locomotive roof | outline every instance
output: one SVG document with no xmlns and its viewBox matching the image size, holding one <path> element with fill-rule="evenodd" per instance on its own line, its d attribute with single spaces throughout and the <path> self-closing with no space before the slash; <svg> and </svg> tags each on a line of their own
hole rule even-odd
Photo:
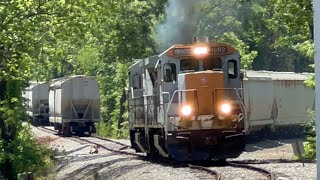
<svg viewBox="0 0 320 180">
<path fill-rule="evenodd" d="M 128 68 L 131 69 L 135 67 L 150 66 L 154 67 L 156 64 L 158 60 L 159 55 L 154 55 L 156 56 L 147 57 L 149 58 L 139 59 L 135 59 L 135 63 Z"/>
<path fill-rule="evenodd" d="M 313 73 L 303 73 L 287 72 L 283 72 L 265 71 L 245 71 L 245 78 L 249 79 L 264 80 L 268 79 L 271 80 L 306 80 L 310 78 L 312 74 Z"/>
</svg>

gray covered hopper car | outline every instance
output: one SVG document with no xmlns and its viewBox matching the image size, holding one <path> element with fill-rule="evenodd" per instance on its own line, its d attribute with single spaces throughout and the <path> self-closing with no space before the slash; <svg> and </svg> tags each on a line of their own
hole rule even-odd
<svg viewBox="0 0 320 180">
<path fill-rule="evenodd" d="M 49 107 L 48 103 L 49 93 L 49 84 L 41 82 L 36 82 L 38 83 L 33 83 L 22 92 L 22 96 L 25 100 L 25 104 L 27 112 L 28 115 L 32 118 L 32 122 L 36 124 L 47 124 L 49 121 Z"/>
<path fill-rule="evenodd" d="M 96 131 L 94 123 L 100 120 L 100 102 L 99 89 L 97 81 L 92 77 L 83 76 L 82 74 L 78 76 L 74 76 L 67 78 L 53 80 L 50 86 L 49 98 L 50 114 L 50 122 L 54 124 L 54 128 L 64 135 L 70 135 L 73 133 L 77 133 L 82 134 L 86 132 L 90 134 Z"/>
<path fill-rule="evenodd" d="M 265 132 L 270 133 L 279 132 L 287 134 L 298 132 L 294 127 L 299 128 L 301 124 L 304 124 L 309 119 L 308 114 L 308 109 L 313 110 L 315 101 L 315 92 L 312 88 L 305 86 L 307 85 L 303 82 L 309 78 L 311 74 L 305 73 L 281 72 L 259 71 L 245 71 L 243 82 L 245 111 L 246 115 L 245 128 L 247 133 L 251 134 L 255 132 Z"/>
</svg>

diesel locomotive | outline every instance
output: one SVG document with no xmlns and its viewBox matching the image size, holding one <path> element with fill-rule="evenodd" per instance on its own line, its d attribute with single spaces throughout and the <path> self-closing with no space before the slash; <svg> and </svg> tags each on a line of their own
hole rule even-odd
<svg viewBox="0 0 320 180">
<path fill-rule="evenodd" d="M 184 45 L 174 45 L 159 55 L 137 60 L 138 61 L 129 68 L 129 84 L 130 88 L 128 94 L 130 133 L 130 140 L 133 148 L 138 152 L 143 152 L 150 156 L 159 156 L 172 158 L 179 161 L 221 160 L 238 157 L 243 152 L 245 145 L 244 135 L 245 135 L 244 129 L 245 109 L 243 101 L 242 77 L 240 71 L 240 56 L 238 51 L 230 45 L 221 43 L 195 43 Z"/>
</svg>

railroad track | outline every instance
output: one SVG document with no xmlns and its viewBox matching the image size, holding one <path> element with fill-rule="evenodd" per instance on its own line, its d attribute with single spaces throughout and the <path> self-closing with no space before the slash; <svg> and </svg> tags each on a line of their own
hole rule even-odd
<svg viewBox="0 0 320 180">
<path fill-rule="evenodd" d="M 210 175 L 210 177 L 215 179 L 220 180 L 224 179 L 222 174 L 219 172 L 215 170 L 205 166 L 190 164 L 177 162 L 172 160 L 160 158 L 155 158 L 157 159 L 147 157 L 147 156 L 141 154 L 130 152 L 125 151 L 125 149 L 131 148 L 131 147 L 123 143 L 118 142 L 111 139 L 101 137 L 93 135 L 94 136 L 88 137 L 81 137 L 77 136 L 67 137 L 65 138 L 71 139 L 74 141 L 78 141 L 90 144 L 95 145 L 98 147 L 114 153 L 127 155 L 134 156 L 140 158 L 145 161 L 151 161 L 157 163 L 161 162 L 160 163 L 168 165 L 172 165 L 178 167 L 188 167 L 192 169 L 196 170 L 200 172 L 205 172 L 205 173 Z M 268 178 L 270 180 L 275 180 L 275 177 L 273 173 L 267 170 L 249 165 L 250 161 L 249 162 L 243 161 L 227 161 L 224 165 L 236 168 L 242 168 L 250 170 L 255 171 L 262 174 Z M 117 149 L 107 147 L 107 146 L 97 142 L 95 139 L 102 141 L 106 141 L 122 146 L 121 148 Z M 36 127 L 39 129 L 49 133 L 57 134 L 57 131 L 44 127 Z M 254 162 L 250 163 L 254 164 Z"/>
<path fill-rule="evenodd" d="M 276 179 L 275 175 L 271 172 L 265 169 L 256 167 L 250 165 L 244 164 L 228 161 L 227 160 L 227 165 L 233 167 L 238 168 L 242 168 L 252 170 L 262 174 L 268 178 L 268 180 L 274 180 Z"/>
<path fill-rule="evenodd" d="M 126 149 L 131 148 L 131 147 L 123 143 L 118 142 L 111 139 L 101 137 L 94 135 L 90 137 L 81 137 L 77 136 L 65 137 L 74 141 L 80 142 L 84 142 L 90 144 L 98 146 L 98 147 L 114 153 L 127 155 L 134 156 L 140 158 L 145 161 L 154 162 L 155 159 L 147 157 L 147 156 L 140 154 L 124 151 Z M 190 164 L 176 162 L 172 160 L 160 158 L 157 158 L 155 162 L 164 164 L 169 165 L 173 165 L 179 167 L 188 167 L 192 169 L 196 170 L 200 172 L 203 172 L 210 175 L 211 179 L 221 180 L 223 178 L 222 177 L 221 173 L 203 166 L 194 165 Z M 122 146 L 122 148 L 116 149 L 110 148 L 105 145 L 104 145 L 93 140 L 96 139 L 106 141 Z M 39 126 L 38 129 L 52 134 L 58 134 L 58 132 L 54 130 L 45 127 Z"/>
<path fill-rule="evenodd" d="M 265 159 L 261 160 L 253 159 L 251 159 L 246 160 L 240 160 L 242 161 L 233 160 L 228 162 L 231 162 L 239 164 L 273 164 L 278 163 L 276 164 L 285 163 L 313 163 L 317 162 L 315 160 L 301 159 L 294 160 L 284 159 Z"/>
<path fill-rule="evenodd" d="M 33 126 L 36 128 L 45 132 L 57 135 L 59 133 L 55 130 L 54 130 L 47 128 L 44 126 Z"/>
<path fill-rule="evenodd" d="M 155 159 L 148 157 L 144 155 L 135 153 L 129 152 L 122 150 L 128 148 L 129 146 L 125 144 L 105 138 L 98 137 L 96 136 L 90 138 L 96 138 L 96 139 L 108 141 L 122 146 L 124 147 L 119 149 L 114 149 L 106 147 L 106 146 L 83 137 L 74 136 L 70 138 L 76 138 L 74 139 L 78 140 L 91 144 L 93 144 L 100 147 L 104 149 L 115 153 L 129 155 L 138 157 L 145 161 L 153 162 Z M 168 165 L 173 165 L 179 167 L 188 167 L 191 169 L 195 169 L 195 170 L 204 172 L 210 175 L 210 177 L 213 176 L 215 180 L 220 180 L 223 178 L 222 177 L 221 173 L 220 173 L 215 170 L 210 169 L 206 167 L 193 165 L 190 164 L 180 163 L 172 160 L 160 158 L 156 158 L 156 163 L 160 163 Z"/>
<path fill-rule="evenodd" d="M 223 175 L 217 171 L 206 167 L 196 165 L 188 164 L 189 168 L 198 170 L 207 172 L 208 173 L 214 176 L 216 180 L 221 180 L 223 179 Z"/>
</svg>

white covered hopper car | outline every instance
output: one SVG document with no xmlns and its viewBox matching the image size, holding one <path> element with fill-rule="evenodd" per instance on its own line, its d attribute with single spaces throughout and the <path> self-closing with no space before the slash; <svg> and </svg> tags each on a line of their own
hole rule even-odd
<svg viewBox="0 0 320 180">
<path fill-rule="evenodd" d="M 92 77 L 82 76 L 84 75 L 80 75 L 67 78 L 53 80 L 50 86 L 49 98 L 50 114 L 49 122 L 53 123 L 55 130 L 57 130 L 64 135 L 68 136 L 73 133 L 77 133 L 82 134 L 86 132 L 90 135 L 96 131 L 94 123 L 99 121 L 100 117 L 100 102 L 99 89 L 97 81 Z"/>
<path fill-rule="evenodd" d="M 22 96 L 25 100 L 25 105 L 27 114 L 32 118 L 32 123 L 37 124 L 47 124 L 49 121 L 49 107 L 48 103 L 49 93 L 49 84 L 42 82 L 33 82 L 29 87 L 25 88 L 23 92 L 22 91 Z"/>
<path fill-rule="evenodd" d="M 246 71 L 244 74 L 243 84 L 245 111 L 246 115 L 245 126 L 247 134 L 251 134 L 255 132 L 259 132 L 259 134 L 269 133 L 292 134 L 301 133 L 300 125 L 305 123 L 310 119 L 308 116 L 308 110 L 314 110 L 315 104 L 315 93 L 314 89 L 307 87 L 304 81 L 310 78 L 311 74 L 307 73 L 280 72 L 262 71 Z"/>
</svg>

